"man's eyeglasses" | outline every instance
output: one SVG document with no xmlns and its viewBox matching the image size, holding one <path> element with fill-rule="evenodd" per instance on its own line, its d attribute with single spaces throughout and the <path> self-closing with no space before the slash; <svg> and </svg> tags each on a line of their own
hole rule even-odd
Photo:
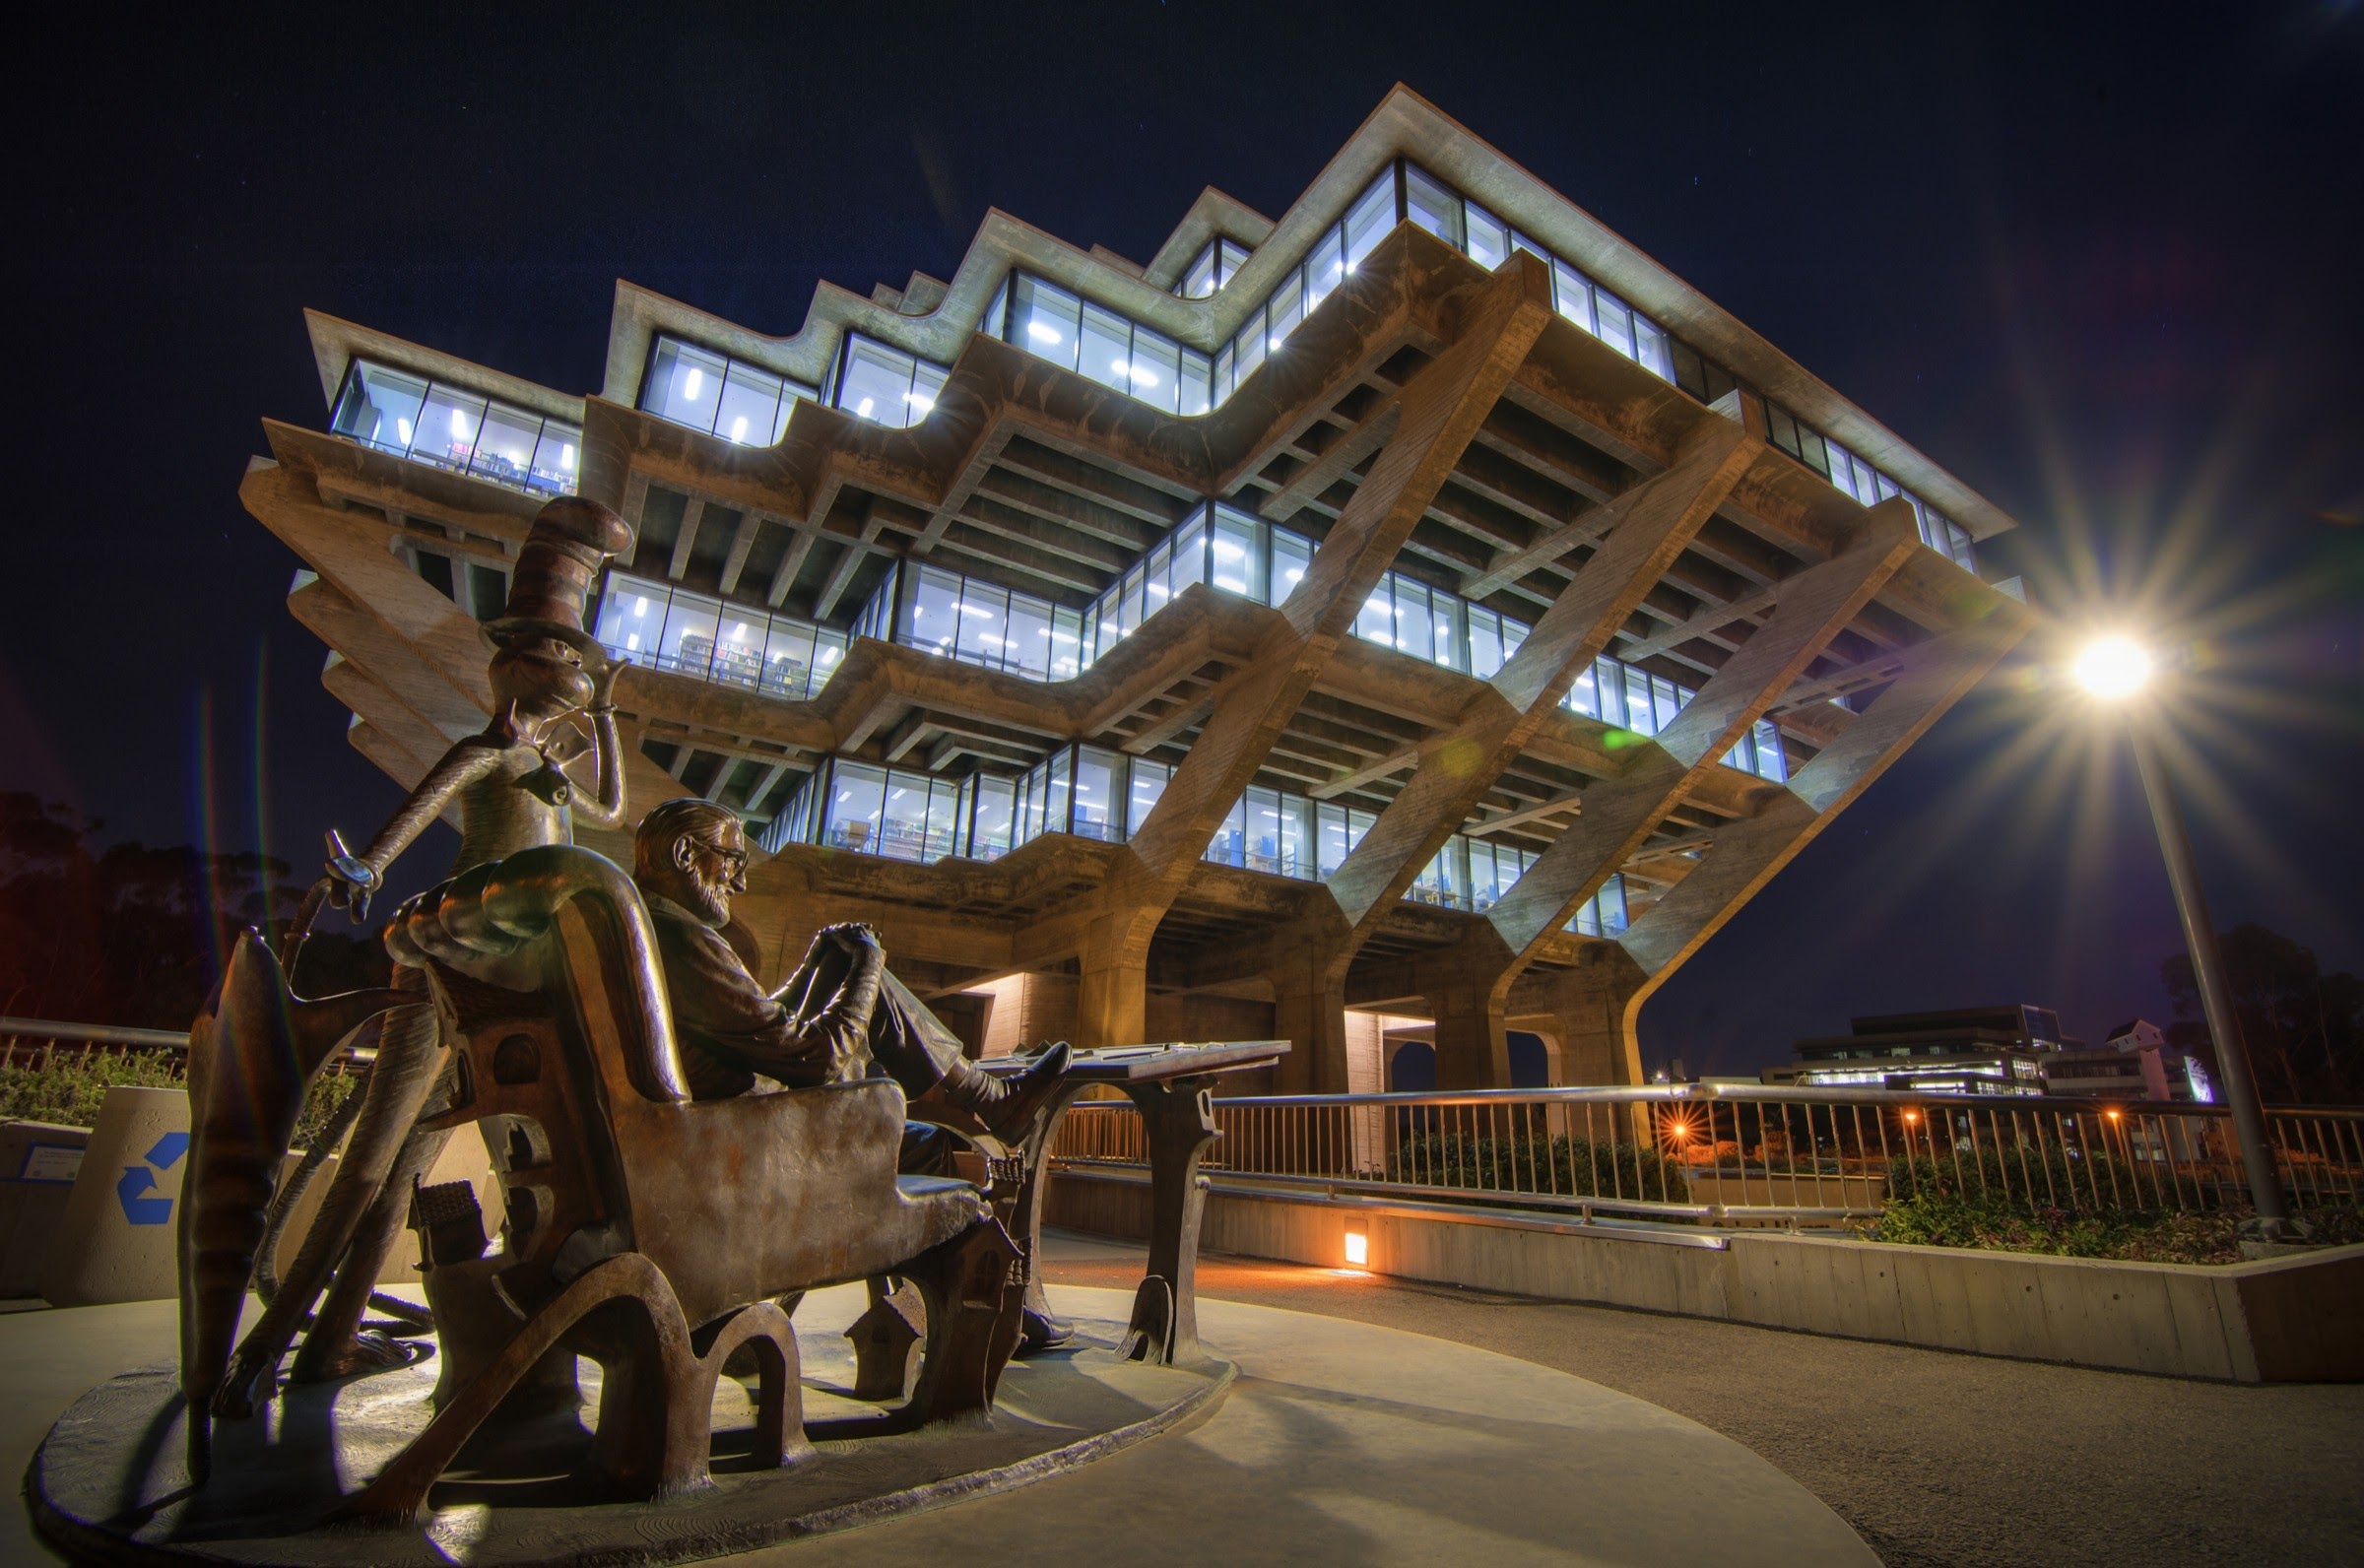
<svg viewBox="0 0 2364 1568">
<path fill-rule="evenodd" d="M 744 872 L 751 863 L 751 856 L 746 850 L 729 848 L 703 839 L 691 838 L 690 842 L 703 852 L 720 858 L 734 870 Z"/>
</svg>

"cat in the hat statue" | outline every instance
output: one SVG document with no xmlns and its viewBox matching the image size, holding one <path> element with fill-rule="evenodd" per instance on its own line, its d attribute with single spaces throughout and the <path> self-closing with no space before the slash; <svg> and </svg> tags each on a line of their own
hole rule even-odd
<svg viewBox="0 0 2364 1568">
<path fill-rule="evenodd" d="M 494 707 L 488 728 L 453 745 L 362 850 L 332 855 L 324 882 L 327 900 L 361 918 L 390 864 L 451 805 L 459 807 L 461 842 L 453 875 L 535 846 L 570 843 L 575 822 L 612 828 L 624 822 L 625 790 L 612 694 L 624 662 L 610 658 L 581 625 L 585 593 L 605 559 L 629 548 L 632 531 L 618 513 L 595 501 L 570 495 L 546 504 L 530 526 L 502 615 L 482 627 L 492 652 L 488 672 Z M 298 1382 L 330 1379 L 399 1363 L 409 1352 L 361 1328 L 361 1316 L 404 1219 L 414 1179 L 431 1166 L 446 1135 L 415 1131 L 448 1060 L 419 970 L 398 968 L 396 986 L 421 991 L 420 1004 L 386 1013 L 376 1058 L 333 1181 L 293 1266 L 237 1350 L 214 1403 L 223 1414 L 244 1414 L 260 1397 L 324 1284 L 330 1287 L 293 1367 Z M 566 770 L 587 749 L 595 759 L 595 779 L 586 794 Z M 407 1304 L 380 1297 L 381 1309 L 407 1308 Z"/>
</svg>

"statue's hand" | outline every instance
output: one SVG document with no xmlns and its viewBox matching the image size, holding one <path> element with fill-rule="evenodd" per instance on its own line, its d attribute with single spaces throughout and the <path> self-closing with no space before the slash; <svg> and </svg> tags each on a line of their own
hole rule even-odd
<svg viewBox="0 0 2364 1568">
<path fill-rule="evenodd" d="M 865 922 L 849 922 L 823 928 L 821 935 L 827 938 L 848 953 L 856 953 L 865 948 L 877 948 L 882 946 L 875 929 Z"/>
<path fill-rule="evenodd" d="M 595 680 L 591 698 L 586 711 L 596 713 L 611 710 L 615 707 L 615 689 L 618 679 L 630 662 L 625 657 L 610 654 Z"/>
<path fill-rule="evenodd" d="M 331 858 L 321 881 L 327 885 L 327 900 L 331 906 L 346 911 L 357 921 L 364 918 L 369 898 L 383 882 L 381 875 L 365 863 L 354 857 L 341 855 Z"/>
</svg>

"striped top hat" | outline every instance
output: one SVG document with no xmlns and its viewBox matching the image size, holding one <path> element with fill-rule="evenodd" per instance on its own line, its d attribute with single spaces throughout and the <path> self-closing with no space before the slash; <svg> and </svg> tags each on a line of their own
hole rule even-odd
<svg viewBox="0 0 2364 1568">
<path fill-rule="evenodd" d="M 548 502 L 536 516 L 519 555 L 502 615 L 483 625 L 484 636 L 497 648 L 517 647 L 548 638 L 567 643 L 592 659 L 605 658 L 595 640 L 582 626 L 582 612 L 590 582 L 607 559 L 627 550 L 633 541 L 630 526 L 613 509 L 582 496 L 563 496 Z"/>
</svg>

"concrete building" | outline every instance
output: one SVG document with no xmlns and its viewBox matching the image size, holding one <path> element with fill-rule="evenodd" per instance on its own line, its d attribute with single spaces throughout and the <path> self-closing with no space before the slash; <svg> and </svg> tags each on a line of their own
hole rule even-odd
<svg viewBox="0 0 2364 1568">
<path fill-rule="evenodd" d="M 775 338 L 622 283 L 600 388 L 562 393 L 333 318 L 310 316 L 329 428 L 270 424 L 243 499 L 303 562 L 290 607 L 331 649 L 324 682 L 353 711 L 351 742 L 403 782 L 486 714 L 478 618 L 496 608 L 528 517 L 547 494 L 575 489 L 619 506 L 638 532 L 589 611 L 598 636 L 642 666 L 621 684 L 636 808 L 690 790 L 745 812 L 764 846 L 742 907 L 776 963 L 829 920 L 873 921 L 902 973 L 985 1051 L 1045 1035 L 1085 1043 L 1286 1035 L 1282 1088 L 1377 1088 L 1388 1036 L 1426 1019 L 1443 1085 L 1506 1082 L 1506 1029 L 1542 1035 L 1557 1081 L 1634 1081 L 1638 1005 L 2024 633 L 2025 608 L 1976 572 L 1976 543 L 2011 526 L 2000 511 L 1640 251 L 1407 90 L 1397 89 L 1277 221 L 1210 189 L 1146 262 L 1073 246 L 991 211 L 953 274 L 857 294 L 822 284 L 800 330 Z"/>
<path fill-rule="evenodd" d="M 1786 1085 L 1903 1089 L 1936 1093 L 2037 1094 L 2045 1092 L 2048 1068 L 2068 1051 L 2082 1053 L 2082 1042 L 2064 1039 L 2056 1012 L 2019 1003 L 1853 1018 L 1849 1035 L 1806 1038 L 1794 1042 L 1795 1062 L 1763 1070 L 1762 1082 Z"/>
</svg>

